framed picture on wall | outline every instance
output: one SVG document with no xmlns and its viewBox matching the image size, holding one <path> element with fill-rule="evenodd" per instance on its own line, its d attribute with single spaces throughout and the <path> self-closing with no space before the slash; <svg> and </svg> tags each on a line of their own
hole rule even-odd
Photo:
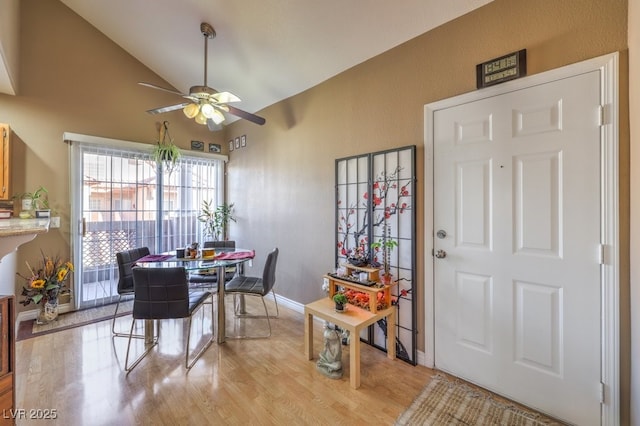
<svg viewBox="0 0 640 426">
<path fill-rule="evenodd" d="M 204 142 L 200 141 L 192 140 L 191 143 L 191 149 L 194 150 L 200 151 L 204 151 Z"/>
<path fill-rule="evenodd" d="M 209 146 L 209 152 L 212 153 L 220 153 L 221 151 L 221 144 L 209 143 L 208 148 Z"/>
<path fill-rule="evenodd" d="M 242 135 L 241 138 L 241 147 L 246 147 L 246 135 Z"/>
<path fill-rule="evenodd" d="M 231 140 L 229 142 L 229 151 L 233 151 L 234 149 L 234 142 L 235 141 Z"/>
<path fill-rule="evenodd" d="M 239 149 L 240 147 L 240 137 L 236 137 L 235 140 L 235 149 Z"/>
</svg>

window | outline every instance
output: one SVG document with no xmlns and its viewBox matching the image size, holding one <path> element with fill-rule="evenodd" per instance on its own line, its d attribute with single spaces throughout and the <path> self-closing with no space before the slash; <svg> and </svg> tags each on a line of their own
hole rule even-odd
<svg viewBox="0 0 640 426">
<path fill-rule="evenodd" d="M 74 286 L 75 304 L 77 308 L 93 306 L 113 302 L 117 297 L 117 268 L 115 258 L 117 252 L 136 247 L 146 246 L 154 253 L 170 251 L 196 241 L 202 241 L 202 225 L 197 219 L 204 200 L 213 201 L 215 206 L 222 202 L 223 172 L 224 163 L 219 156 L 191 156 L 187 152 L 179 161 L 179 167 L 170 174 L 162 170 L 151 158 L 147 145 L 134 144 L 124 147 L 109 147 L 102 144 L 72 142 L 73 161 L 72 182 L 72 218 L 77 225 L 77 237 L 71 240 L 79 243 L 74 248 L 74 258 L 77 269 Z"/>
</svg>

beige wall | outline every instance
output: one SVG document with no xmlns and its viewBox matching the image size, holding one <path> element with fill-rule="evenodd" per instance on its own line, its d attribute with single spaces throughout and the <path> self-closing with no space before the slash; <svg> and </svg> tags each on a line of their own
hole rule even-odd
<svg viewBox="0 0 640 426">
<path fill-rule="evenodd" d="M 242 120 L 231 125 L 224 132 L 210 133 L 183 117 L 179 112 L 166 115 L 177 143 L 186 148 L 190 139 L 221 143 L 246 133 L 247 147 L 231 152 L 228 174 L 229 201 L 235 203 L 238 222 L 231 225 L 231 236 L 241 246 L 256 248 L 257 257 L 251 272 L 260 273 L 267 252 L 274 246 L 280 247 L 277 290 L 284 296 L 302 304 L 322 296 L 320 277 L 334 265 L 334 162 L 336 158 L 407 145 L 418 146 L 417 214 L 419 341 L 423 350 L 424 231 L 422 221 L 425 209 L 424 180 L 423 106 L 431 102 L 475 90 L 475 64 L 526 47 L 529 75 L 616 51 L 623 52 L 623 88 L 626 94 L 627 2 L 622 0 L 497 0 L 485 6 L 355 67 L 315 87 L 261 111 L 268 124 L 261 127 Z M 10 122 L 18 142 L 13 156 L 16 193 L 47 183 L 54 207 L 63 217 L 63 227 L 19 248 L 19 263 L 38 254 L 39 249 L 69 253 L 69 212 L 67 147 L 62 142 L 63 131 L 153 143 L 157 118 L 147 115 L 144 110 L 176 101 L 173 96 L 138 86 L 137 81 L 165 83 L 60 3 L 52 1 L 21 0 L 21 31 L 20 92 L 18 96 L 0 95 L 0 122 Z M 625 114 L 621 121 L 622 210 L 628 210 L 628 122 Z M 629 292 L 627 263 L 623 269 L 622 310 L 623 348 L 629 349 Z M 623 355 L 623 388 L 628 396 L 629 359 L 628 350 Z M 623 413 L 629 409 L 627 400 L 623 402 Z"/>
<path fill-rule="evenodd" d="M 154 144 L 157 138 L 156 123 L 164 119 L 169 120 L 171 133 L 177 145 L 189 149 L 191 139 L 220 143 L 225 139 L 221 135 L 209 132 L 205 126 L 196 125 L 179 111 L 163 116 L 152 116 L 146 113 L 147 109 L 175 103 L 177 97 L 140 86 L 137 81 L 146 81 L 170 87 L 169 85 L 58 1 L 22 0 L 20 4 L 21 21 L 20 30 L 20 83 L 18 96 L 0 94 L 0 121 L 11 124 L 13 145 L 12 162 L 13 194 L 32 191 L 42 185 L 47 188 L 52 208 L 62 219 L 62 226 L 20 247 L 18 251 L 18 271 L 23 271 L 24 261 L 38 259 L 41 248 L 46 254 L 70 256 L 69 168 L 68 147 L 61 139 L 64 131 Z M 22 283 L 19 279 L 17 293 Z M 18 304 L 18 311 L 24 310 Z"/>
<path fill-rule="evenodd" d="M 257 274 L 270 247 L 279 246 L 278 291 L 286 297 L 304 303 L 322 297 L 321 276 L 334 266 L 334 159 L 346 156 L 414 144 L 418 146 L 417 234 L 418 260 L 419 347 L 424 350 L 423 337 L 424 230 L 422 220 L 425 209 L 431 206 L 423 200 L 424 165 L 424 125 L 423 108 L 425 104 L 475 90 L 475 64 L 526 47 L 529 75 L 621 50 L 622 92 L 626 91 L 627 1 L 561 1 L 497 0 L 485 6 L 353 68 L 305 92 L 263 110 L 268 124 L 262 128 L 242 122 L 232 124 L 227 137 L 247 134 L 248 147 L 231 153 L 229 167 L 229 200 L 235 203 L 238 222 L 232 226 L 231 235 L 239 244 L 255 247 L 258 254 L 253 271 Z M 622 340 L 623 388 L 628 393 L 629 345 L 628 244 L 623 234 L 622 260 L 624 260 L 621 319 L 624 331 Z M 623 222 L 628 221 L 628 144 L 626 96 L 623 92 L 621 110 L 621 187 Z M 628 223 L 622 223 L 622 232 L 628 231 Z M 628 403 L 623 401 L 623 409 L 628 411 Z"/>
</svg>

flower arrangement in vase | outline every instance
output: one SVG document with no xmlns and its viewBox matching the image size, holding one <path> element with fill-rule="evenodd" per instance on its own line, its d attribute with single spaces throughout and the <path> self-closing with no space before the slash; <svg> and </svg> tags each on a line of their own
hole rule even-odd
<svg viewBox="0 0 640 426">
<path fill-rule="evenodd" d="M 62 261 L 59 257 L 54 258 L 46 256 L 43 252 L 41 262 L 35 269 L 27 261 L 26 263 L 30 276 L 24 276 L 19 273 L 16 274 L 26 281 L 26 286 L 24 286 L 21 294 L 24 298 L 20 303 L 26 306 L 33 302 L 36 305 L 40 304 L 41 310 L 36 322 L 42 324 L 54 320 L 57 316 L 58 297 L 68 292 L 67 281 L 70 275 L 74 270 L 73 264 L 69 261 Z"/>
</svg>

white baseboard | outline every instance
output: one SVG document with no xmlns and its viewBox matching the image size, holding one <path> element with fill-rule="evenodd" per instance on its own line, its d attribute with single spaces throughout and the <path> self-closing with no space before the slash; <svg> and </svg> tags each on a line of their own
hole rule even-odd
<svg viewBox="0 0 640 426">
<path fill-rule="evenodd" d="M 278 303 L 302 315 L 304 314 L 304 304 L 288 299 L 279 295 L 277 297 Z M 16 316 L 15 329 L 17 333 L 20 322 L 35 319 L 39 311 L 39 305 L 38 309 L 34 309 L 21 312 Z M 417 364 L 431 368 L 434 367 L 427 365 L 426 354 L 422 351 L 417 351 Z M 59 313 L 65 313 L 73 311 L 72 304 L 69 303 L 59 305 Z M 322 319 L 313 317 L 319 321 L 323 321 Z"/>
<path fill-rule="evenodd" d="M 282 296 L 278 295 L 278 303 L 283 305 L 301 314 L 304 314 L 304 304 L 288 299 Z M 418 365 L 424 366 L 429 368 L 433 368 L 433 366 L 429 366 L 427 362 L 427 358 L 424 351 L 417 351 L 417 359 L 416 361 Z M 314 316 L 314 320 L 325 322 L 320 318 Z"/>
<path fill-rule="evenodd" d="M 14 327 L 15 325 L 15 331 L 17 332 L 20 322 L 30 320 L 36 318 L 40 310 L 40 305 L 35 305 L 38 308 L 20 312 L 16 317 Z M 60 314 L 69 312 L 73 311 L 71 303 L 59 304 L 59 312 Z"/>
</svg>

